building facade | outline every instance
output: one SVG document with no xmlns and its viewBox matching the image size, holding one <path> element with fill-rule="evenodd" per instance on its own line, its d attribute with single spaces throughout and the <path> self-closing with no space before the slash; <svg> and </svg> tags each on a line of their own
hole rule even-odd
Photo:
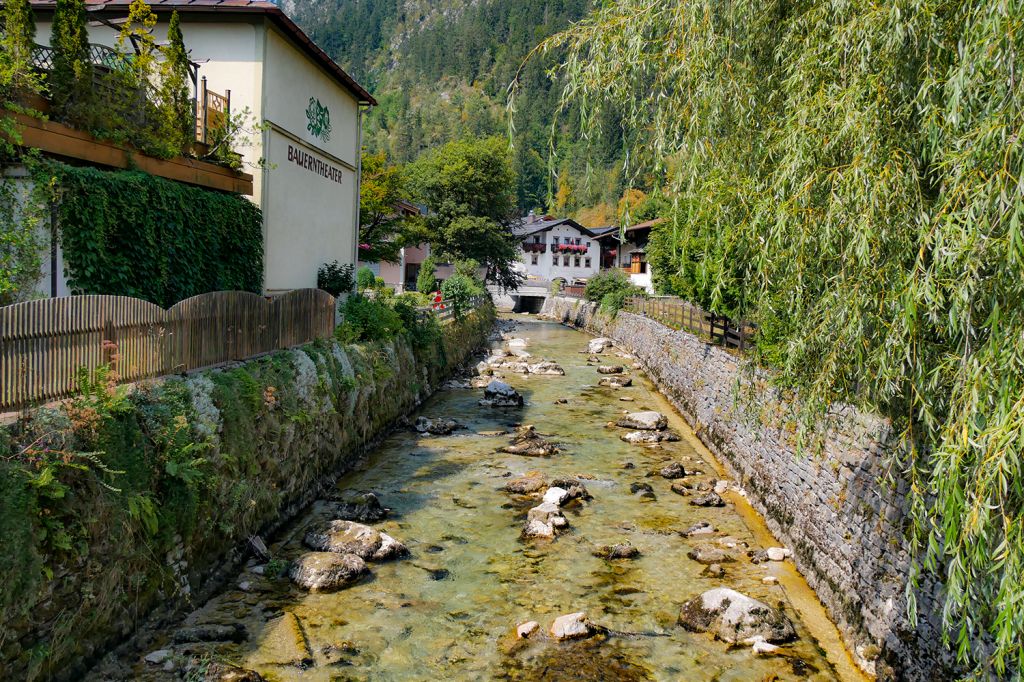
<svg viewBox="0 0 1024 682">
<path fill-rule="evenodd" d="M 190 60 L 198 65 L 203 88 L 197 95 L 202 108 L 205 88 L 223 95 L 233 116 L 244 115 L 241 135 L 249 140 L 237 150 L 253 180 L 252 200 L 262 208 L 264 224 L 264 290 L 268 295 L 316 285 L 319 266 L 335 260 L 355 264 L 357 255 L 362 110 L 376 101 L 308 38 L 276 5 L 266 2 L 237 3 L 230 0 L 158 0 L 150 3 L 159 20 L 153 32 L 157 40 L 164 40 L 171 12 L 177 10 Z M 89 42 L 113 47 L 117 40 L 116 22 L 127 16 L 129 1 L 113 0 L 100 3 L 86 2 L 96 20 L 89 27 Z M 48 45 L 54 2 L 33 2 L 37 27 L 37 42 Z"/>
<path fill-rule="evenodd" d="M 520 240 L 523 252 L 521 258 L 522 270 L 526 276 L 526 285 L 543 285 L 558 280 L 570 283 L 586 280 L 596 274 L 600 268 L 600 245 L 594 232 L 569 218 L 538 217 L 531 214 L 512 230 Z"/>
</svg>

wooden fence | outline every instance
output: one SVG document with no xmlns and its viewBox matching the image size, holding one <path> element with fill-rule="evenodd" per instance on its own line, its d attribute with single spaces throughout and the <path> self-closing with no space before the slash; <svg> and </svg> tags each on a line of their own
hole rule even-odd
<svg viewBox="0 0 1024 682">
<path fill-rule="evenodd" d="M 585 287 L 584 285 L 564 285 L 558 295 L 575 298 L 584 298 Z"/>
<path fill-rule="evenodd" d="M 183 300 L 167 310 L 141 299 L 119 296 L 90 295 L 32 301 L 0 308 L 0 409 L 15 409 L 37 402 L 71 396 L 77 391 L 77 377 L 82 367 L 92 371 L 119 355 L 116 366 L 120 381 L 131 381 L 190 370 L 245 358 L 331 336 L 335 325 L 335 298 L 320 289 L 294 290 L 270 301 L 252 293 L 235 291 L 213 292 Z"/>
<path fill-rule="evenodd" d="M 652 298 L 632 297 L 627 300 L 625 310 L 646 316 L 674 329 L 685 330 L 718 344 L 744 351 L 751 347 L 756 328 L 749 322 L 735 323 L 727 317 L 708 312 L 684 300 L 673 297 L 658 297 Z"/>
</svg>

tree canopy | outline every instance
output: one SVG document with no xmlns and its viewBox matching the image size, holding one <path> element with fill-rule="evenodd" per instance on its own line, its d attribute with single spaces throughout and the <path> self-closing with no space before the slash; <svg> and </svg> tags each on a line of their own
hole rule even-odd
<svg viewBox="0 0 1024 682">
<path fill-rule="evenodd" d="M 410 197 L 401 166 L 390 164 L 383 152 L 371 154 L 364 151 L 362 157 L 360 193 L 360 260 L 372 262 L 398 262 L 401 248 L 430 240 L 420 217 L 401 211 L 401 203 L 409 201 Z"/>
<path fill-rule="evenodd" d="M 674 207 L 652 241 L 664 289 L 695 297 L 703 305 L 752 317 L 760 324 L 759 359 L 777 367 L 779 385 L 793 389 L 802 425 L 818 424 L 834 403 L 844 402 L 884 412 L 896 426 L 895 463 L 909 481 L 913 520 L 909 535 L 918 570 L 932 571 L 944 584 L 943 620 L 961 661 L 997 675 L 1018 676 L 1024 664 L 1024 240 L 1020 229 L 1024 214 L 1024 89 L 1019 85 L 1024 49 L 1024 6 L 1000 0 L 874 2 L 711 0 L 620 0 L 600 5 L 588 18 L 542 44 L 538 53 L 565 52 L 559 66 L 563 111 L 575 106 L 583 131 L 600 129 L 608 112 L 615 110 L 628 151 L 627 178 L 648 171 L 665 179 Z M 915 615 L 916 572 L 907 588 L 908 608 Z"/>
<path fill-rule="evenodd" d="M 521 280 L 521 276 L 513 267 L 520 257 L 519 241 L 510 230 L 517 217 L 514 174 L 507 142 L 498 137 L 451 142 L 424 154 L 407 168 L 412 195 L 428 206 L 429 212 L 426 221 L 431 243 L 439 254 L 453 260 L 475 260 L 487 268 L 487 280 L 505 288 L 514 288 Z"/>
</svg>

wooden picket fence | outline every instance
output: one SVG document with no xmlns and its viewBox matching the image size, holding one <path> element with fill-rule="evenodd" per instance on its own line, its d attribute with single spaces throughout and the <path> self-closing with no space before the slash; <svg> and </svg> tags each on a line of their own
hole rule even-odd
<svg viewBox="0 0 1024 682">
<path fill-rule="evenodd" d="M 708 312 L 684 300 L 673 297 L 632 297 L 627 300 L 624 310 L 646 316 L 674 329 L 684 330 L 723 346 L 744 351 L 751 347 L 756 328 L 752 323 L 743 321 L 736 323 L 727 317 Z"/>
<path fill-rule="evenodd" d="M 207 293 L 181 301 L 168 310 L 134 297 L 90 295 L 32 301 L 0 308 L 0 410 L 20 408 L 35 403 L 71 396 L 77 391 L 77 376 L 82 369 L 95 370 L 117 356 L 116 369 L 120 380 L 126 382 L 197 369 L 249 357 L 331 336 L 335 326 L 335 298 L 320 289 L 299 289 L 270 300 L 248 292 L 226 291 Z"/>
</svg>

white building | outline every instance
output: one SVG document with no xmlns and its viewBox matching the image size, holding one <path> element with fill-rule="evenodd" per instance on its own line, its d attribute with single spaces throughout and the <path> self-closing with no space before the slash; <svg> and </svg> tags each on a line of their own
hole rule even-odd
<svg viewBox="0 0 1024 682">
<path fill-rule="evenodd" d="M 523 251 L 522 257 L 523 269 L 527 278 L 525 286 L 545 286 L 552 281 L 559 280 L 569 283 L 590 278 L 600 270 L 600 245 L 594 232 L 569 218 L 538 217 L 531 214 L 512 230 L 520 238 Z"/>
<path fill-rule="evenodd" d="M 150 3 L 160 21 L 153 32 L 158 40 L 164 40 L 171 11 L 179 12 L 185 45 L 208 89 L 228 98 L 232 114 L 250 110 L 251 146 L 239 150 L 253 178 L 252 200 L 262 208 L 264 223 L 264 290 L 271 294 L 316 285 L 318 267 L 327 262 L 355 263 L 357 259 L 361 117 L 364 107 L 375 104 L 374 99 L 322 51 L 277 6 L 268 2 L 229 0 L 157 0 Z M 94 21 L 90 24 L 89 42 L 114 47 L 117 37 L 116 24 L 128 15 L 129 0 L 86 1 Z M 37 42 L 48 45 L 54 2 L 33 2 L 37 28 Z"/>
<path fill-rule="evenodd" d="M 654 294 L 652 275 L 646 252 L 651 230 L 664 220 L 654 219 L 626 227 L 623 231 L 625 240 L 620 241 L 618 228 L 610 229 L 597 236 L 603 246 L 603 256 L 602 269 L 620 268 L 633 284 L 645 289 L 649 293 Z"/>
</svg>

